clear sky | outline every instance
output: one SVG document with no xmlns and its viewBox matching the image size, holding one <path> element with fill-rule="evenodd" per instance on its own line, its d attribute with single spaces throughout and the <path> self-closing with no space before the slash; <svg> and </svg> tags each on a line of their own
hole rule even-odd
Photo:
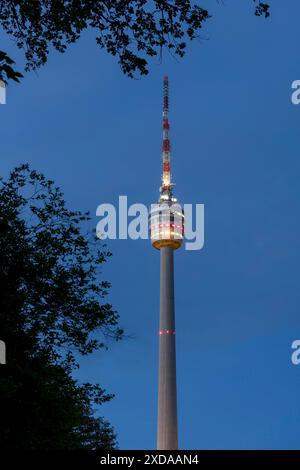
<svg viewBox="0 0 300 470">
<path fill-rule="evenodd" d="M 184 59 L 177 61 L 165 54 L 163 65 L 154 60 L 149 76 L 134 81 L 123 76 L 115 60 L 97 48 L 92 34 L 87 34 L 63 55 L 52 52 L 47 65 L 37 73 L 28 73 L 21 84 L 8 87 L 6 106 L 0 106 L 0 154 L 1 174 L 5 175 L 17 164 L 27 162 L 60 185 L 71 208 L 91 211 L 96 226 L 95 208 L 102 202 L 117 203 L 119 195 L 127 195 L 129 204 L 136 202 L 148 204 L 156 201 L 160 182 L 162 77 L 167 72 L 170 79 L 170 112 L 173 176 L 176 183 L 175 192 L 182 203 L 205 203 L 205 245 L 202 251 L 177 251 L 175 257 L 179 419 L 180 447 L 192 449 L 300 448 L 300 367 L 291 364 L 291 342 L 300 338 L 300 302 L 299 279 L 300 248 L 299 195 L 300 167 L 300 107 L 291 104 L 291 82 L 300 78 L 300 65 L 298 52 L 300 4 L 298 0 L 272 1 L 272 14 L 269 20 L 253 16 L 253 2 L 228 0 L 224 2 L 210 2 L 214 15 L 205 28 L 202 41 L 192 43 Z M 121 449 L 155 448 L 156 441 L 159 281 L 159 254 L 145 241 L 109 241 L 113 257 L 104 268 L 103 276 L 112 282 L 110 300 L 121 316 L 121 324 L 131 338 L 81 360 L 79 375 L 82 380 L 97 381 L 117 397 L 99 411 L 115 425 Z M 16 59 L 22 57 L 3 35 L 0 46 Z"/>
</svg>

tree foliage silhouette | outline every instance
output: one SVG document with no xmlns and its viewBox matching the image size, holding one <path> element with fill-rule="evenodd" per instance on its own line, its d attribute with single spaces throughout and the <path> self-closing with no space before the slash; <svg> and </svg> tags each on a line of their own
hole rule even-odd
<svg viewBox="0 0 300 470">
<path fill-rule="evenodd" d="M 101 280 L 99 270 L 110 254 L 101 243 L 83 233 L 81 227 L 89 218 L 87 213 L 75 212 L 67 209 L 61 191 L 41 174 L 24 165 L 12 171 L 9 179 L 0 181 L 0 282 L 2 289 L 0 300 L 0 336 L 7 346 L 7 364 L 1 367 L 0 400 L 2 409 L 0 427 L 0 446 L 8 448 L 110 448 L 116 445 L 113 429 L 104 419 L 94 417 L 93 404 L 100 404 L 112 398 L 99 385 L 81 384 L 72 378 L 72 372 L 78 365 L 76 358 L 80 354 L 84 355 L 106 346 L 108 339 L 118 340 L 122 338 L 123 332 L 118 325 L 119 317 L 105 298 L 110 286 L 108 282 Z"/>
<path fill-rule="evenodd" d="M 210 18 L 209 12 L 192 0 L 55 0 L 2 0 L 0 4 L 0 23 L 4 31 L 15 40 L 18 47 L 24 50 L 26 61 L 26 70 L 34 69 L 46 63 L 50 47 L 54 47 L 57 51 L 64 52 L 69 44 L 76 42 L 80 37 L 83 31 L 89 28 L 95 30 L 97 44 L 108 53 L 118 57 L 118 61 L 123 72 L 132 78 L 136 71 L 141 74 L 148 74 L 147 57 L 160 56 L 165 48 L 175 55 L 182 57 L 185 52 L 187 40 L 192 40 L 198 37 L 203 24 Z M 267 3 L 256 0 L 252 0 L 255 4 L 255 15 L 269 17 L 269 7 Z M 5 71 L 0 61 L 0 79 Z"/>
<path fill-rule="evenodd" d="M 14 62 L 6 53 L 0 50 L 0 80 L 4 82 L 6 84 L 9 80 L 13 80 L 17 82 L 21 81 L 19 79 L 23 77 L 24 76 L 20 73 L 14 70 L 13 66 Z"/>
</svg>

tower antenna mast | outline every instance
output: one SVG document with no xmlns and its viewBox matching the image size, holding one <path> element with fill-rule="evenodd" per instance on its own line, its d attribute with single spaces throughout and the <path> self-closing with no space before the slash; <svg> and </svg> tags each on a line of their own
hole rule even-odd
<svg viewBox="0 0 300 470">
<path fill-rule="evenodd" d="M 162 178 L 161 195 L 168 196 L 169 199 L 172 194 L 172 190 L 170 160 L 170 148 L 169 131 L 170 127 L 169 122 L 169 85 L 168 76 L 165 76 L 163 83 L 163 134 L 162 153 L 163 167 Z"/>
</svg>

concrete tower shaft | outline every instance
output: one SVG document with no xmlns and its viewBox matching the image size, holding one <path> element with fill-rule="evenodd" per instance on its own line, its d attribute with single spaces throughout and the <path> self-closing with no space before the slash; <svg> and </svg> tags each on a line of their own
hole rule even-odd
<svg viewBox="0 0 300 470">
<path fill-rule="evenodd" d="M 159 341 L 159 378 L 158 401 L 157 443 L 157 449 L 162 450 L 174 450 L 178 449 L 177 399 L 176 374 L 176 356 L 175 333 L 174 283 L 173 250 L 172 246 L 165 246 L 160 249 L 160 318 Z"/>
</svg>

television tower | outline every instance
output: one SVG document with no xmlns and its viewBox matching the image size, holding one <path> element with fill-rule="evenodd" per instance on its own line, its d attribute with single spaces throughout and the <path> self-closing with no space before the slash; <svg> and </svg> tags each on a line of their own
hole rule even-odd
<svg viewBox="0 0 300 470">
<path fill-rule="evenodd" d="M 181 246 L 184 235 L 184 216 L 182 208 L 173 195 L 172 189 L 170 161 L 169 120 L 168 116 L 169 108 L 169 90 L 168 77 L 165 75 L 163 85 L 163 113 L 162 180 L 159 201 L 151 206 L 150 219 L 150 229 L 152 246 L 160 251 L 160 315 L 159 338 L 159 376 L 158 399 L 157 448 L 161 450 L 178 450 L 177 398 L 176 375 L 175 315 L 174 302 L 174 270 L 173 251 Z"/>
</svg>

